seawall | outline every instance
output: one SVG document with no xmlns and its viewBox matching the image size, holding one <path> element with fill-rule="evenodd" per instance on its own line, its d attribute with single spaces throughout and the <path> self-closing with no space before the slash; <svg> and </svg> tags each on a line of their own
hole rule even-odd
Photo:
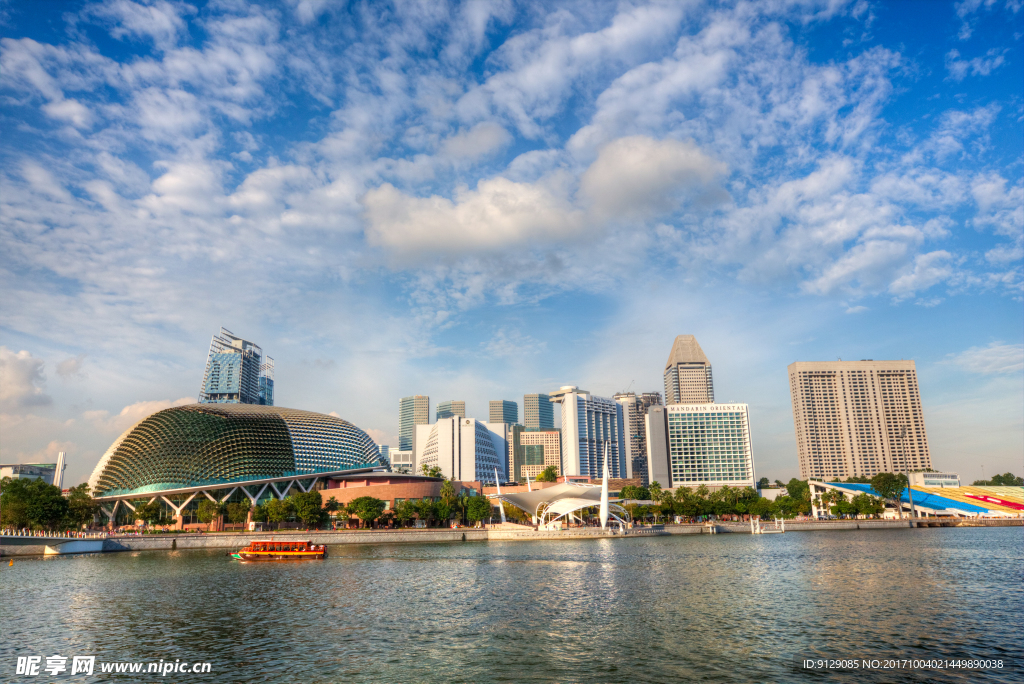
<svg viewBox="0 0 1024 684">
<path fill-rule="evenodd" d="M 333 532 L 303 532 L 188 534 L 131 536 L 107 538 L 103 544 L 103 552 L 186 549 L 239 549 L 256 539 L 265 539 L 272 535 L 280 539 L 308 539 L 317 544 L 335 545 L 349 544 L 415 543 L 474 541 L 523 541 L 598 538 L 621 538 L 695 534 L 724 533 L 750 534 L 750 523 L 718 523 L 713 526 L 702 524 L 669 525 L 652 528 L 634 528 L 623 533 L 595 528 L 543 531 L 521 528 L 476 529 L 472 528 L 451 529 L 365 530 Z M 910 524 L 905 520 L 838 520 L 834 521 L 786 521 L 786 532 L 888 529 L 905 528 Z M 915 526 L 974 526 L 995 527 L 1024 525 L 1024 519 L 973 521 L 958 525 L 951 521 L 932 519 L 915 520 Z M 4 545 L 0 539 L 0 557 L 43 555 L 47 545 Z"/>
</svg>

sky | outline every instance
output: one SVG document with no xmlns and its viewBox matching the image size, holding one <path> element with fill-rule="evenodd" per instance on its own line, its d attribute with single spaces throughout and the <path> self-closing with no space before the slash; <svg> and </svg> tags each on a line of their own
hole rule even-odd
<svg viewBox="0 0 1024 684">
<path fill-rule="evenodd" d="M 795 360 L 914 359 L 934 466 L 970 480 L 1024 468 L 1024 140 L 1024 9 L 1021 0 L 912 1 L 764 0 L 757 2 L 326 2 L 19 2 L 3 0 L 0 17 L 0 462 L 51 462 L 67 451 L 66 485 L 84 481 L 113 439 L 157 409 L 196 401 L 211 336 L 222 326 L 260 345 L 276 362 L 276 404 L 342 416 L 382 443 L 397 445 L 398 398 L 413 394 L 466 401 L 469 415 L 486 419 L 488 402 L 573 384 L 604 397 L 623 390 L 663 391 L 662 373 L 675 335 L 694 334 L 713 365 L 717 400 L 749 403 L 756 476 L 787 480 L 799 473 L 786 367 Z"/>
</svg>

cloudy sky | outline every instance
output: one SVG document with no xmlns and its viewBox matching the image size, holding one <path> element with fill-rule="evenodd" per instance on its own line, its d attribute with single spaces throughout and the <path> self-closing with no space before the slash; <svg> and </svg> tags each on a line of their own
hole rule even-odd
<svg viewBox="0 0 1024 684">
<path fill-rule="evenodd" d="M 972 478 L 1024 467 L 1024 273 L 1022 158 L 1024 8 L 1020 0 L 911 1 L 767 0 L 756 2 L 340 2 L 301 0 L 251 5 L 240 2 L 6 2 L 0 3 L 0 231 L 0 371 L 0 461 L 53 461 L 57 450 L 69 451 L 68 483 L 83 481 L 113 438 L 147 413 L 196 398 L 211 336 L 222 326 L 258 343 L 277 360 L 277 404 L 342 415 L 384 443 L 396 444 L 398 397 L 416 393 L 467 400 L 470 414 L 486 418 L 486 401 L 573 384 L 606 396 L 623 389 L 656 390 L 675 334 L 695 334 L 713 364 L 718 399 L 750 403 L 757 475 L 785 479 L 798 473 L 786 365 L 798 360 L 913 358 L 917 364 L 934 465 Z"/>
</svg>

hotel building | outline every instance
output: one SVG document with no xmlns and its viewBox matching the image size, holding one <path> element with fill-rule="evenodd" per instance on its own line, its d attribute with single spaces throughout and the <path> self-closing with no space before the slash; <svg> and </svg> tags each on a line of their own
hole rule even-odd
<svg viewBox="0 0 1024 684">
<path fill-rule="evenodd" d="M 417 468 L 438 466 L 445 478 L 462 481 L 495 482 L 495 468 L 499 479 L 507 481 L 505 458 L 506 448 L 504 423 L 493 424 L 461 417 L 442 418 L 432 425 L 417 425 L 416 430 L 414 462 Z"/>
<path fill-rule="evenodd" d="M 788 366 L 800 471 L 800 477 L 826 480 L 856 476 L 871 477 L 880 472 L 906 472 L 932 468 L 914 361 L 863 361 L 797 362 Z"/>
<path fill-rule="evenodd" d="M 747 404 L 730 403 L 726 404 L 679 404 L 663 407 L 653 406 L 649 409 L 646 421 L 646 431 L 648 447 L 648 465 L 651 481 L 657 481 L 664 487 L 698 487 L 706 484 L 712 491 L 726 487 L 753 487 L 755 483 Z"/>
<path fill-rule="evenodd" d="M 198 398 L 198 403 L 216 403 L 274 405 L 274 361 L 270 356 L 265 356 L 258 345 L 236 336 L 222 327 L 219 334 L 212 338 L 202 385 Z"/>
</svg>

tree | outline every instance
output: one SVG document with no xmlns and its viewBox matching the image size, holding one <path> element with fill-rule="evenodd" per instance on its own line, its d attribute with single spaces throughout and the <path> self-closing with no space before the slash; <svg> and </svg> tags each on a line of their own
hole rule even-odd
<svg viewBox="0 0 1024 684">
<path fill-rule="evenodd" d="M 441 500 L 450 506 L 453 504 L 456 497 L 454 486 L 451 480 L 444 480 L 440 489 L 440 496 Z"/>
<path fill-rule="evenodd" d="M 438 521 L 442 523 L 447 523 L 451 517 L 453 509 L 452 505 L 443 499 L 440 501 L 434 503 L 434 512 Z"/>
<path fill-rule="evenodd" d="M 760 488 L 764 488 L 769 486 L 770 482 L 768 478 L 766 477 L 762 477 L 758 482 L 758 487 Z"/>
<path fill-rule="evenodd" d="M 789 496 L 795 499 L 810 502 L 810 489 L 807 481 L 792 478 L 786 485 L 786 488 Z"/>
<path fill-rule="evenodd" d="M 436 514 L 434 503 L 429 497 L 415 501 L 416 511 L 419 519 L 423 521 L 425 525 L 429 526 L 431 521 L 435 518 Z"/>
<path fill-rule="evenodd" d="M 424 475 L 428 477 L 440 478 L 443 477 L 442 471 L 440 467 L 435 465 L 433 466 L 429 466 L 425 463 L 421 465 L 421 470 Z"/>
<path fill-rule="evenodd" d="M 241 502 L 235 502 L 228 504 L 226 508 L 228 520 L 233 524 L 246 523 L 251 508 L 248 500 Z"/>
<path fill-rule="evenodd" d="M 492 512 L 492 506 L 490 500 L 483 496 L 475 496 L 470 498 L 467 507 L 467 513 L 469 520 L 475 523 L 491 516 Z"/>
<path fill-rule="evenodd" d="M 268 522 L 268 513 L 267 506 L 259 504 L 254 507 L 252 517 L 253 521 L 258 522 Z"/>
<path fill-rule="evenodd" d="M 275 498 L 270 499 L 265 506 L 266 516 L 267 521 L 273 523 L 281 523 L 294 514 L 294 508 L 290 497 L 284 500 Z"/>
<path fill-rule="evenodd" d="M 1024 477 L 1019 477 L 1009 472 L 1002 475 L 994 475 L 991 480 L 977 480 L 972 483 L 973 486 L 1024 486 Z"/>
<path fill-rule="evenodd" d="M 136 503 L 136 507 L 134 513 L 134 519 L 142 521 L 153 525 L 161 516 L 161 505 L 155 500 L 151 502 L 140 501 Z"/>
<path fill-rule="evenodd" d="M 414 501 L 410 500 L 405 500 L 396 504 L 395 510 L 394 512 L 396 520 L 403 525 L 407 525 L 416 515 L 416 506 Z"/>
<path fill-rule="evenodd" d="M 0 482 L 0 526 L 12 528 L 21 528 L 28 527 L 30 523 L 27 513 L 28 500 L 30 496 L 25 486 L 27 481 L 5 477 Z"/>
<path fill-rule="evenodd" d="M 368 526 L 375 520 L 381 517 L 386 507 L 386 503 L 383 501 L 374 497 L 366 496 L 355 498 L 350 502 L 348 507 L 364 524 Z"/>
<path fill-rule="evenodd" d="M 14 527 L 38 527 L 54 530 L 67 520 L 70 510 L 69 502 L 62 494 L 60 488 L 51 485 L 40 479 L 27 480 L 8 478 L 3 478 L 0 482 L 0 513 L 4 525 Z"/>
<path fill-rule="evenodd" d="M 549 465 L 535 478 L 535 481 L 540 482 L 557 482 L 558 470 L 557 466 Z"/>
<path fill-rule="evenodd" d="M 296 515 L 309 529 L 317 529 L 321 526 L 326 515 L 323 506 L 322 498 L 320 492 L 315 490 L 305 493 L 301 493 L 297 494 L 292 497 L 295 508 Z"/>
<path fill-rule="evenodd" d="M 872 477 L 870 484 L 873 490 L 883 499 L 889 501 L 894 504 L 902 517 L 902 507 L 900 501 L 901 495 L 907 485 L 907 480 L 906 476 L 902 474 L 884 473 L 879 473 Z"/>
<path fill-rule="evenodd" d="M 656 501 L 661 501 L 662 486 L 656 481 L 652 481 L 648 487 L 649 494 L 651 500 Z"/>
<path fill-rule="evenodd" d="M 67 522 L 69 527 L 78 527 L 91 524 L 100 510 L 100 505 L 90 496 L 90 487 L 86 482 L 69 489 L 68 500 L 69 509 Z"/>
<path fill-rule="evenodd" d="M 201 523 L 209 523 L 224 511 L 224 507 L 219 503 L 208 499 L 205 499 L 197 505 L 197 517 Z"/>
</svg>

